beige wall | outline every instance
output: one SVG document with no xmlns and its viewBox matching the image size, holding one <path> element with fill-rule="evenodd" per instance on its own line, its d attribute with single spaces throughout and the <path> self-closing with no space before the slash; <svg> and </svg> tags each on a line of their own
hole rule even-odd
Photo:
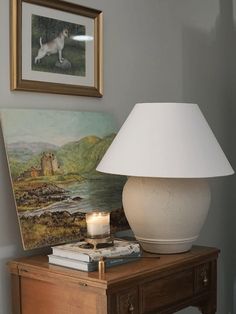
<svg viewBox="0 0 236 314">
<path fill-rule="evenodd" d="M 0 48 L 0 108 L 39 108 L 73 110 L 106 111 L 113 112 L 120 126 L 136 102 L 163 101 L 186 101 L 198 103 L 232 164 L 236 169 L 236 155 L 233 134 L 235 134 L 235 113 L 230 82 L 233 77 L 231 69 L 233 58 L 231 51 L 233 31 L 231 0 L 225 0 L 192 0 L 96 0 L 73 0 L 77 3 L 101 9 L 104 13 L 104 95 L 103 99 L 23 92 L 9 92 L 9 0 L 0 0 L 0 27 L 1 31 Z M 218 246 L 221 250 L 219 262 L 219 314 L 232 313 L 233 276 L 232 251 L 232 235 L 235 204 L 232 194 L 235 183 L 233 178 L 212 180 L 212 204 L 208 218 L 200 237 L 198 244 Z M 10 295 L 9 278 L 5 265 L 7 260 L 24 254 L 21 244 L 19 228 L 17 222 L 2 138 L 0 138 L 0 296 L 0 314 L 10 314 Z M 196 309 L 183 311 L 183 313 L 200 313 Z"/>
</svg>

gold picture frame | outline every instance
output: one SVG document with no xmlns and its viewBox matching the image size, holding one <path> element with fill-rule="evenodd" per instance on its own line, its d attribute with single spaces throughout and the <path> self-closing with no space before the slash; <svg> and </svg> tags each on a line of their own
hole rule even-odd
<svg viewBox="0 0 236 314">
<path fill-rule="evenodd" d="M 10 61 L 11 65 L 11 90 L 19 90 L 60 94 L 102 97 L 103 93 L 103 79 L 102 74 L 103 64 L 102 60 L 103 56 L 103 16 L 102 11 L 59 0 L 11 0 L 11 57 Z"/>
</svg>

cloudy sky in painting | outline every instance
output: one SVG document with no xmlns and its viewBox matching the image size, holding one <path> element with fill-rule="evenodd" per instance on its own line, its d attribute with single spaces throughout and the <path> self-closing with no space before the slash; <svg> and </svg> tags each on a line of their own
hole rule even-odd
<svg viewBox="0 0 236 314">
<path fill-rule="evenodd" d="M 77 141 L 82 138 L 89 135 L 95 135 L 99 137 L 103 137 L 117 131 L 113 117 L 107 113 L 91 112 L 67 111 L 43 110 L 18 110 L 11 109 L 7 110 L 1 110 L 1 122 L 2 124 L 4 137 L 7 144 L 22 142 L 45 142 L 61 146 L 66 143 L 73 141 Z"/>
</svg>

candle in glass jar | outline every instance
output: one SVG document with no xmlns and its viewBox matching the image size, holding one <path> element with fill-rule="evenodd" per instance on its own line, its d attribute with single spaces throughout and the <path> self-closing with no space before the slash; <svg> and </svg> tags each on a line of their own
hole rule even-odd
<svg viewBox="0 0 236 314">
<path fill-rule="evenodd" d="M 92 212 L 86 214 L 87 231 L 88 237 L 93 237 L 108 236 L 110 233 L 110 213 L 108 212 Z"/>
</svg>

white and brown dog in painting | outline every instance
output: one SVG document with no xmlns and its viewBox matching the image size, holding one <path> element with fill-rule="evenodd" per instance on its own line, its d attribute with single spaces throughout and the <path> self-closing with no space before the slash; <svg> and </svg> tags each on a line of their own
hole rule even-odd
<svg viewBox="0 0 236 314">
<path fill-rule="evenodd" d="M 63 30 L 57 37 L 50 41 L 45 43 L 42 43 L 42 38 L 41 36 L 39 41 L 40 43 L 40 47 L 38 51 L 38 55 L 35 58 L 35 64 L 40 63 L 40 60 L 46 56 L 50 56 L 49 55 L 58 53 L 58 58 L 60 63 L 63 63 L 64 58 L 62 56 L 62 51 L 64 47 L 65 38 L 68 38 L 68 29 L 63 29 Z"/>
</svg>

